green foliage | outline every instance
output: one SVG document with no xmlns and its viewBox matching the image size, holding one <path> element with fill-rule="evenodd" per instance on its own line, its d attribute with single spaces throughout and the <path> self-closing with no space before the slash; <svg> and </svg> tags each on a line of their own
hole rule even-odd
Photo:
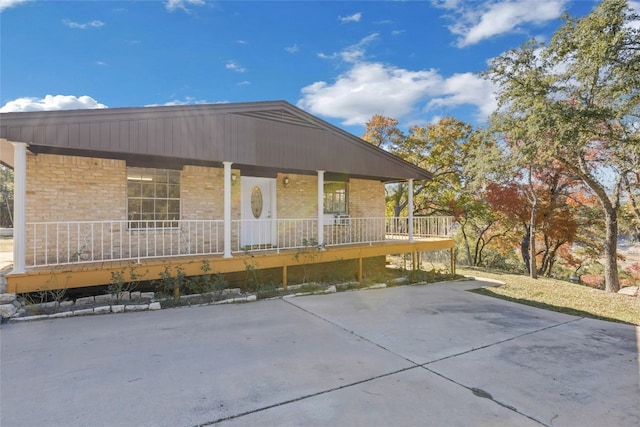
<svg viewBox="0 0 640 427">
<path fill-rule="evenodd" d="M 597 198 L 601 206 L 607 230 L 604 249 L 607 291 L 616 291 L 619 287 L 616 264 L 617 212 L 624 180 L 631 171 L 640 169 L 640 137 L 637 126 L 637 119 L 640 115 L 640 32 L 630 23 L 639 17 L 630 13 L 625 0 L 604 0 L 587 16 L 577 19 L 565 15 L 565 23 L 554 35 L 549 46 L 532 40 L 518 48 L 492 60 L 488 74 L 498 88 L 499 111 L 492 118 L 492 128 L 522 163 L 531 162 L 548 165 L 556 161 L 577 179 L 581 180 Z"/>
<path fill-rule="evenodd" d="M 317 257 L 321 248 L 317 240 L 313 238 L 309 239 L 303 239 L 303 247 L 296 250 L 293 258 L 302 266 L 303 272 L 303 283 L 309 281 L 313 282 L 319 280 L 319 266 L 316 262 Z"/>
<path fill-rule="evenodd" d="M 133 266 L 128 269 L 129 280 L 126 280 L 126 270 L 124 269 L 117 271 L 111 272 L 111 280 L 105 293 L 118 295 L 122 292 L 130 292 L 136 290 L 142 279 L 148 272 L 148 270 L 142 274 L 138 273 L 137 267 Z"/>
<path fill-rule="evenodd" d="M 0 165 L 0 227 L 13 227 L 13 220 L 12 216 L 13 212 L 13 171 L 9 168 L 3 165 Z"/>
</svg>

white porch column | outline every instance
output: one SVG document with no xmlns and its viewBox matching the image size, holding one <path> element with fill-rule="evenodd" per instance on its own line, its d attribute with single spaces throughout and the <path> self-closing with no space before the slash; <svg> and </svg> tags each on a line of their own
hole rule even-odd
<svg viewBox="0 0 640 427">
<path fill-rule="evenodd" d="M 223 258 L 232 258 L 231 248 L 232 244 L 231 241 L 232 232 L 231 188 L 232 184 L 231 171 L 231 166 L 233 162 L 223 161 L 224 169 L 224 247 Z"/>
<path fill-rule="evenodd" d="M 13 273 L 25 273 L 26 239 L 26 151 L 27 143 L 18 143 L 12 142 L 14 149 L 14 202 L 13 225 L 14 240 L 13 247 L 14 264 Z"/>
<path fill-rule="evenodd" d="M 409 242 L 414 242 L 413 217 L 413 179 L 409 179 L 408 182 L 408 226 Z"/>
<path fill-rule="evenodd" d="M 325 171 L 317 170 L 318 178 L 318 216 L 318 244 L 321 248 L 324 244 L 324 182 L 324 175 Z"/>
</svg>

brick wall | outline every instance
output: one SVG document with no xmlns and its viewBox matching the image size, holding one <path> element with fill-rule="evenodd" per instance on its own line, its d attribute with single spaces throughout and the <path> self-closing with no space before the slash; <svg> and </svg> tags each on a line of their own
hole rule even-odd
<svg viewBox="0 0 640 427">
<path fill-rule="evenodd" d="M 126 166 L 124 161 L 93 158 L 41 154 L 27 156 L 26 205 L 26 222 L 98 220 L 126 220 Z"/>
<path fill-rule="evenodd" d="M 385 201 L 384 184 L 379 181 L 356 179 L 351 179 L 349 183 L 349 201 L 349 215 L 352 217 L 372 217 L 383 218 L 385 215 Z"/>
</svg>

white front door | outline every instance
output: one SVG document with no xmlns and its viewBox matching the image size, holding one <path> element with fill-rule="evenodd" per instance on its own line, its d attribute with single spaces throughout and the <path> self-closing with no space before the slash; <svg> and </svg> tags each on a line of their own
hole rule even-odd
<svg viewBox="0 0 640 427">
<path fill-rule="evenodd" d="M 277 246 L 277 231 L 275 219 L 276 219 L 275 203 L 276 189 L 276 179 L 271 178 L 249 177 L 241 177 L 241 211 L 242 227 L 241 236 L 242 246 L 246 248 L 261 249 L 265 249 Z"/>
</svg>

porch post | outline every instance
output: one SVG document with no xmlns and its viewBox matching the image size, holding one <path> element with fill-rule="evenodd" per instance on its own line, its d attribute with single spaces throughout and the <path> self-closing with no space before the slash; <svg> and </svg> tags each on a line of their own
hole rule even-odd
<svg viewBox="0 0 640 427">
<path fill-rule="evenodd" d="M 413 217 L 413 179 L 409 179 L 408 182 L 408 226 L 409 242 L 414 242 Z"/>
<path fill-rule="evenodd" d="M 232 183 L 231 174 L 231 166 L 233 162 L 223 161 L 224 169 L 224 247 L 223 258 L 232 258 L 231 249 L 232 222 L 231 209 L 231 187 Z"/>
<path fill-rule="evenodd" d="M 319 247 L 322 247 L 324 244 L 324 225 L 323 221 L 324 217 L 324 172 L 326 171 L 319 170 L 317 171 L 318 177 L 318 213 L 317 211 L 318 219 L 318 239 L 317 237 Z"/>
<path fill-rule="evenodd" d="M 27 143 L 22 143 L 12 142 L 14 149 L 14 200 L 13 231 L 14 235 L 13 252 L 14 262 L 13 273 L 25 273 L 26 232 L 26 151 Z"/>
</svg>

